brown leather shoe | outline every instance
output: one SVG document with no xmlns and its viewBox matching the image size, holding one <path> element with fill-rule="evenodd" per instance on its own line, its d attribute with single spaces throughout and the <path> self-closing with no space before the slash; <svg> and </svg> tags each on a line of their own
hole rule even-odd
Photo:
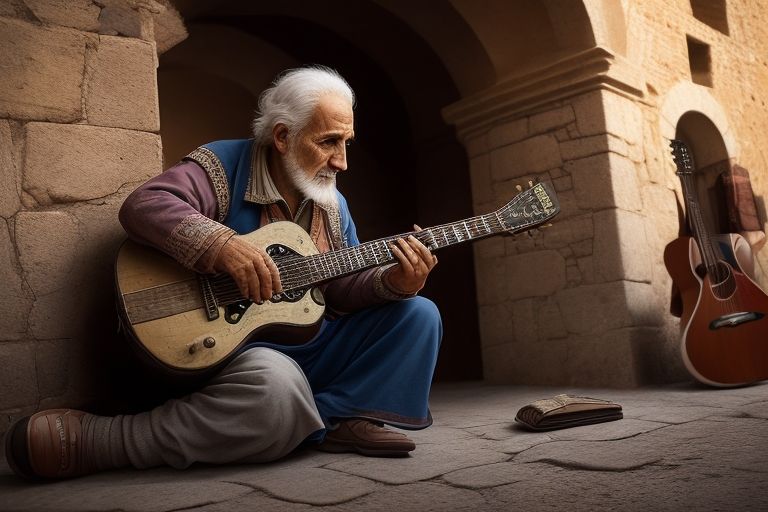
<svg viewBox="0 0 768 512">
<path fill-rule="evenodd" d="M 96 468 L 87 452 L 87 440 L 82 435 L 87 429 L 87 424 L 93 416 L 81 411 L 66 409 L 52 409 L 39 412 L 31 416 L 23 418 L 14 423 L 5 436 L 6 457 L 11 468 L 17 475 L 30 479 L 51 478 L 70 478 L 94 472 Z"/>
<path fill-rule="evenodd" d="M 353 452 L 368 456 L 381 457 L 403 457 L 415 449 L 415 443 L 404 434 L 377 425 L 370 421 L 361 419 L 343 420 L 336 429 L 328 431 L 324 440 L 317 448 L 322 451 L 337 453 L 348 452 Z"/>
</svg>

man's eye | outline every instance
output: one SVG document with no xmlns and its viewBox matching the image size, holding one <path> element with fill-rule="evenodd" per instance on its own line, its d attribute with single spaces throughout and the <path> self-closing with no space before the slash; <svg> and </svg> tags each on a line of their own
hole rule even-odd
<svg viewBox="0 0 768 512">
<path fill-rule="evenodd" d="M 332 138 L 330 139 L 325 139 L 321 141 L 320 142 L 321 145 L 326 146 L 332 146 L 336 145 L 337 141 L 337 139 Z"/>
</svg>

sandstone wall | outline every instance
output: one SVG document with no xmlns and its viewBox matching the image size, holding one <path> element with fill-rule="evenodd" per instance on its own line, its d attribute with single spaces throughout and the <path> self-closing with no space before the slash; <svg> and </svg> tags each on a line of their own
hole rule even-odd
<svg viewBox="0 0 768 512">
<path fill-rule="evenodd" d="M 53 0 L 13 0 L 0 4 L 0 168 L 2 175 L 0 182 L 0 274 L 3 285 L 0 290 L 0 433 L 17 417 L 45 407 L 91 405 L 103 393 L 108 363 L 104 356 L 115 339 L 114 293 L 112 262 L 124 234 L 117 221 L 117 211 L 125 196 L 138 184 L 162 170 L 156 75 L 155 21 L 159 19 L 177 28 L 163 6 L 150 0 L 67 1 Z M 160 29 L 166 45 L 182 36 Z"/>
<path fill-rule="evenodd" d="M 669 314 L 671 281 L 661 259 L 665 245 L 677 237 L 679 226 L 677 204 L 680 188 L 668 146 L 680 115 L 692 109 L 712 118 L 726 141 L 730 159 L 749 169 L 764 220 L 768 150 L 763 142 L 768 125 L 765 103 L 768 92 L 768 28 L 764 22 L 768 8 L 744 1 L 728 2 L 728 35 L 694 18 L 689 1 L 625 2 L 626 49 L 602 48 L 541 64 L 540 70 L 502 77 L 494 86 L 445 109 L 445 119 L 456 124 L 471 158 L 472 190 L 476 213 L 485 213 L 507 202 L 515 193 L 515 186 L 536 178 L 553 181 L 563 209 L 551 227 L 531 237 L 497 238 L 478 243 L 475 252 L 485 377 L 493 382 L 629 386 L 688 378 L 679 356 L 679 321 Z M 711 87 L 693 83 L 686 36 L 711 46 Z M 592 19 L 592 26 L 614 22 L 603 12 L 604 19 Z M 765 267 L 766 251 L 759 252 L 758 261 Z M 764 270 L 758 269 L 759 279 L 766 285 Z M 589 14 L 602 16 L 594 5 Z"/>
</svg>

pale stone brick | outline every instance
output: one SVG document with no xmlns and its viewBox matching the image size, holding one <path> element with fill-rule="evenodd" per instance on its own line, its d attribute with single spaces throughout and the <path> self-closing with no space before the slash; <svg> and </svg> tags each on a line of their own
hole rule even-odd
<svg viewBox="0 0 768 512">
<path fill-rule="evenodd" d="M 566 162 L 565 167 L 572 177 L 578 206 L 584 209 L 591 210 L 616 207 L 628 210 L 640 210 L 642 206 L 634 164 L 629 160 L 614 153 L 605 153 L 581 159 Z"/>
<path fill-rule="evenodd" d="M 0 218 L 0 284 L 0 312 L 0 340 L 16 340 L 22 338 L 27 331 L 27 319 L 32 303 L 30 291 L 22 279 L 14 247 L 11 238 L 7 221 Z"/>
<path fill-rule="evenodd" d="M 0 409 L 7 409 L 23 406 L 37 402 L 38 396 L 34 356 L 34 344 L 30 342 L 9 342 L 0 344 L 0 386 L 3 391 L 0 395 Z"/>
<path fill-rule="evenodd" d="M 162 167 L 161 143 L 158 135 L 120 129 L 96 127 L 81 125 L 62 125 L 43 123 L 29 123 L 27 127 L 27 143 L 24 179 L 24 189 L 42 204 L 88 200 L 113 194 L 126 184 L 144 181 L 160 172 Z"/>
<path fill-rule="evenodd" d="M 591 241 L 594 231 L 591 214 L 587 214 L 568 218 L 561 220 L 555 219 L 552 225 L 543 231 L 544 242 L 544 246 L 549 249 L 555 249 L 570 245 L 578 241 L 588 240 L 591 248 Z"/>
<path fill-rule="evenodd" d="M 593 216 L 595 233 L 593 249 L 596 277 L 597 281 L 613 281 L 621 279 L 626 279 L 634 281 L 651 281 L 651 258 L 648 241 L 645 232 L 645 221 L 641 215 L 618 209 L 598 211 Z"/>
<path fill-rule="evenodd" d="M 600 91 L 593 91 L 576 98 L 572 101 L 573 108 L 576 119 L 576 128 L 568 131 L 572 137 L 579 136 L 583 137 L 605 133 L 606 131 L 606 123 L 604 106 L 602 100 Z"/>
<path fill-rule="evenodd" d="M 627 143 L 621 139 L 609 134 L 602 134 L 568 141 L 560 143 L 561 156 L 563 160 L 572 160 L 586 157 L 601 153 L 612 152 L 625 156 L 629 156 L 629 149 Z"/>
<path fill-rule="evenodd" d="M 638 104 L 634 101 L 622 96 L 609 92 L 604 92 L 602 100 L 604 112 L 606 112 L 606 132 L 626 141 L 627 143 L 635 145 L 641 145 L 643 141 L 643 117 L 642 112 Z"/>
<path fill-rule="evenodd" d="M 555 250 L 543 250 L 506 257 L 505 263 L 507 268 L 506 275 L 508 282 L 506 297 L 511 300 L 528 297 L 548 296 L 565 287 L 566 282 L 565 273 L 565 259 Z"/>
<path fill-rule="evenodd" d="M 574 121 L 575 117 L 573 109 L 569 104 L 562 107 L 531 116 L 529 120 L 529 134 L 534 135 L 549 132 L 553 130 L 567 125 Z"/>
<path fill-rule="evenodd" d="M 9 217 L 15 214 L 21 207 L 21 171 L 17 165 L 16 154 L 16 149 L 13 140 L 11 126 L 9 120 L 0 120 L 0 176 L 3 176 L 0 180 L 0 217 Z"/>
<path fill-rule="evenodd" d="M 90 0 L 25 0 L 25 3 L 38 19 L 45 23 L 70 27 L 85 31 L 97 31 L 99 26 L 98 18 L 101 10 L 100 7 Z"/>
<path fill-rule="evenodd" d="M 86 43 L 93 40 L 84 34 L 72 31 L 38 26 L 22 21 L 0 18 L 0 64 L 0 92 L 0 117 L 65 122 L 82 120 L 81 89 Z"/>
<path fill-rule="evenodd" d="M 551 135 L 540 135 L 525 140 L 521 142 L 502 147 L 491 152 L 491 173 L 494 181 L 500 181 L 525 175 L 543 172 L 562 165 L 557 140 Z"/>
<path fill-rule="evenodd" d="M 488 154 L 481 154 L 470 159 L 470 177 L 472 189 L 473 203 L 482 203 L 494 201 L 494 195 L 491 178 L 490 167 L 490 159 Z"/>
<path fill-rule="evenodd" d="M 153 44 L 142 41 L 123 37 L 101 36 L 97 51 L 89 53 L 88 65 L 91 71 L 85 101 L 86 117 L 88 124 L 155 132 L 159 130 L 159 111 L 157 89 L 157 58 Z"/>
<path fill-rule="evenodd" d="M 122 0 L 99 0 L 103 7 L 99 16 L 99 33 L 113 35 L 121 35 L 151 41 L 154 37 L 154 23 L 153 16 L 162 12 L 165 7 L 153 0 L 144 0 L 137 2 L 126 2 Z"/>
<path fill-rule="evenodd" d="M 490 129 L 488 133 L 488 143 L 491 150 L 520 141 L 529 135 L 528 128 L 528 118 L 524 118 L 507 121 Z"/>
</svg>

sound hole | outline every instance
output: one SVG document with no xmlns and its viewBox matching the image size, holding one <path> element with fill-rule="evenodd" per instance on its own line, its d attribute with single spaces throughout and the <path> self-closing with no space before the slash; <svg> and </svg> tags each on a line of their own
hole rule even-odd
<svg viewBox="0 0 768 512">
<path fill-rule="evenodd" d="M 711 288 L 715 297 L 721 300 L 727 299 L 735 293 L 736 285 L 731 266 L 722 260 L 717 262 L 712 273 L 711 272 L 710 279 L 712 284 Z"/>
</svg>

